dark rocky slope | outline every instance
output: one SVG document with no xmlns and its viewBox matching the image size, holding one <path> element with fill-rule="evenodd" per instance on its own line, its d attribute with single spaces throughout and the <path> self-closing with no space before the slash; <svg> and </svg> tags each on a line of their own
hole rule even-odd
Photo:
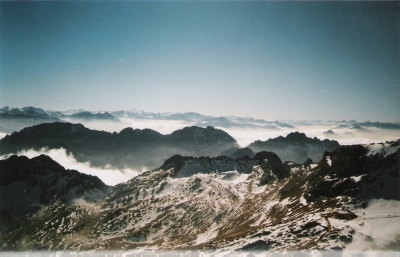
<svg viewBox="0 0 400 257">
<path fill-rule="evenodd" d="M 332 151 L 336 149 L 340 146 L 337 141 L 325 139 L 326 140 L 320 140 L 316 137 L 312 138 L 308 138 L 304 133 L 294 132 L 289 134 L 285 137 L 280 136 L 276 138 L 270 139 L 263 141 L 258 140 L 250 144 L 248 147 L 249 148 L 256 152 L 263 151 L 270 151 L 275 153 L 284 161 L 294 161 L 300 164 L 310 158 L 315 161 L 320 161 L 323 156 L 324 151 Z"/>
<path fill-rule="evenodd" d="M 67 170 L 49 157 L 45 155 L 41 155 L 30 159 L 24 156 L 18 156 L 14 155 L 5 160 L 0 160 L 0 211 L 2 220 L 13 219 L 17 218 L 21 215 L 40 209 L 40 206 L 47 205 L 54 201 L 59 200 L 63 202 L 68 203 L 79 198 L 89 202 L 95 202 L 103 198 L 108 187 L 97 177 L 80 173 L 74 170 Z"/>
<path fill-rule="evenodd" d="M 247 155 L 248 156 L 251 158 L 252 158 L 255 156 L 255 152 L 251 149 L 247 147 L 243 148 L 233 147 L 231 148 L 226 150 L 220 153 L 221 156 L 226 156 L 230 157 L 234 159 L 243 157 Z"/>
</svg>

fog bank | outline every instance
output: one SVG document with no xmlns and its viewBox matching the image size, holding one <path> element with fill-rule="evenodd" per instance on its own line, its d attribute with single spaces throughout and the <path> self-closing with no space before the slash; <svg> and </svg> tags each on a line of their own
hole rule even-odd
<svg viewBox="0 0 400 257">
<path fill-rule="evenodd" d="M 95 167 L 90 166 L 90 163 L 88 162 L 81 163 L 76 161 L 72 154 L 67 154 L 65 149 L 62 148 L 58 149 L 52 149 L 50 150 L 42 148 L 40 151 L 30 150 L 24 150 L 16 153 L 16 155 L 23 155 L 32 158 L 43 154 L 47 155 L 64 167 L 66 169 L 73 169 L 85 174 L 96 176 L 102 180 L 106 185 L 117 185 L 115 184 L 126 182 L 139 174 L 145 170 L 145 167 L 140 171 L 129 169 L 117 169 L 110 167 L 101 168 Z M 14 154 L 8 154 L 6 155 L 0 156 L 0 159 L 5 159 Z"/>
</svg>

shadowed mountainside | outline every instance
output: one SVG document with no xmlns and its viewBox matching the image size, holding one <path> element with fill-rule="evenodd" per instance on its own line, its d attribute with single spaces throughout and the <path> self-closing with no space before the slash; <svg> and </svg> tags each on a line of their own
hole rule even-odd
<svg viewBox="0 0 400 257">
<path fill-rule="evenodd" d="M 49 157 L 45 155 L 41 155 L 30 159 L 24 156 L 18 156 L 14 155 L 5 160 L 0 160 L 0 211 L 2 214 L 2 221 L 12 219 L 24 214 L 40 209 L 40 206 L 49 204 L 54 201 L 59 200 L 63 202 L 68 203 L 79 198 L 89 202 L 93 202 L 103 198 L 108 188 L 98 177 L 84 174 L 74 170 L 67 170 Z M 2 226 L 6 226 L 3 222 Z"/>
<path fill-rule="evenodd" d="M 308 138 L 304 133 L 294 132 L 289 134 L 285 137 L 280 136 L 276 138 L 270 139 L 263 141 L 258 140 L 250 144 L 248 147 L 249 148 L 256 152 L 263 151 L 270 151 L 275 153 L 284 161 L 293 161 L 297 163 L 302 163 L 309 158 L 315 161 L 320 161 L 323 156 L 324 151 L 332 151 L 336 149 L 340 146 L 337 141 L 325 139 L 326 140 L 321 140 L 315 137 L 313 138 Z"/>
<path fill-rule="evenodd" d="M 236 140 L 224 131 L 210 127 L 205 128 L 193 127 L 188 127 L 175 131 L 168 135 L 163 135 L 151 129 L 138 129 L 126 128 L 118 133 L 111 133 L 103 131 L 91 130 L 80 124 L 62 123 L 57 122 L 38 125 L 26 128 L 20 131 L 7 136 L 0 140 L 0 154 L 5 154 L 16 153 L 21 150 L 46 148 L 50 149 L 65 148 L 68 152 L 73 154 L 74 158 L 80 162 L 90 161 L 93 166 L 102 166 L 109 165 L 120 168 L 127 168 L 140 169 L 145 166 L 149 168 L 154 168 L 159 166 L 169 157 L 176 154 L 191 156 L 215 156 L 222 151 L 237 146 Z"/>
</svg>

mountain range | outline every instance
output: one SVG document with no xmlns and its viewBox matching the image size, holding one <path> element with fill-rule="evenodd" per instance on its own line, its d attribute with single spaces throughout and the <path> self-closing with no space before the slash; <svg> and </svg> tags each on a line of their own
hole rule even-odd
<svg viewBox="0 0 400 257">
<path fill-rule="evenodd" d="M 309 158 L 313 160 L 317 161 L 321 160 L 324 151 L 332 151 L 339 147 L 339 143 L 337 141 L 331 140 L 326 139 L 322 141 L 315 137 L 313 138 L 308 138 L 304 133 L 294 132 L 289 134 L 285 137 L 280 136 L 276 138 L 270 139 L 263 141 L 258 140 L 250 144 L 248 147 L 249 148 L 256 152 L 261 151 L 269 151 L 277 153 L 283 161 L 293 161 L 298 163 L 302 163 Z"/>
<path fill-rule="evenodd" d="M 2 131 L 8 133 L 30 125 L 34 125 L 46 122 L 63 121 L 73 122 L 98 121 L 120 122 L 127 118 L 133 119 L 154 120 L 170 120 L 191 122 L 196 126 L 206 127 L 209 126 L 227 128 L 266 128 L 276 130 L 280 127 L 289 128 L 295 128 L 289 124 L 277 121 L 273 122 L 258 119 L 238 117 L 217 117 L 205 116 L 194 112 L 180 113 L 153 113 L 133 110 L 127 111 L 111 111 L 91 112 L 83 110 L 54 111 L 50 110 L 46 111 L 40 108 L 31 107 L 13 108 L 7 106 L 0 109 L 0 119 L 12 124 Z M 16 120 L 22 125 L 17 126 Z"/>
<path fill-rule="evenodd" d="M 26 213 L 11 214 L 20 198 L 9 198 L 9 205 L 2 205 L 1 218 L 8 221 L 0 227 L 0 249 L 4 251 L 27 250 L 97 251 L 106 250 L 153 251 L 198 251 L 209 254 L 249 253 L 270 253 L 294 250 L 315 249 L 330 251 L 352 249 L 354 243 L 364 246 L 361 250 L 399 250 L 395 235 L 400 232 L 396 225 L 399 220 L 398 215 L 389 208 L 381 209 L 379 213 L 370 209 L 390 200 L 399 201 L 400 149 L 400 140 L 378 144 L 342 146 L 333 151 L 324 153 L 320 162 L 315 164 L 308 160 L 303 164 L 282 161 L 275 153 L 262 151 L 255 154 L 253 158 L 248 156 L 233 159 L 226 156 L 212 157 L 194 157 L 175 155 L 168 159 L 158 168 L 141 174 L 127 182 L 111 187 L 106 187 L 92 177 L 82 176 L 78 179 L 76 171 L 65 170 L 47 156 L 32 158 L 12 156 L 0 162 L 1 190 L 15 190 L 14 194 L 26 194 L 25 206 L 40 204 L 40 208 L 28 209 Z M 393 221 L 392 229 L 374 235 L 371 229 L 372 224 L 385 224 Z M 51 193 L 56 196 L 51 201 L 33 196 L 42 190 L 45 197 L 50 190 L 61 190 Z M 380 244 L 382 237 L 390 238 L 386 244 Z M 95 197 L 86 197 L 90 191 Z M 10 174 L 19 174 L 13 178 Z"/>
<path fill-rule="evenodd" d="M 176 154 L 195 157 L 206 156 L 212 157 L 222 155 L 226 155 L 234 158 L 246 156 L 253 157 L 255 152 L 264 151 L 274 152 L 284 161 L 294 161 L 301 164 L 309 158 L 318 161 L 322 158 L 324 151 L 331 151 L 339 147 L 339 142 L 328 140 L 322 141 L 316 138 L 308 138 L 305 134 L 296 132 L 288 134 L 285 138 L 281 137 L 264 141 L 255 141 L 246 148 L 240 148 L 235 139 L 224 131 L 210 127 L 203 128 L 194 126 L 181 129 L 167 135 L 163 135 L 151 129 L 138 129 L 126 128 L 117 133 L 113 133 L 88 129 L 81 124 L 77 124 L 54 122 L 56 123 L 46 123 L 25 128 L 21 131 L 12 133 L 0 140 L 0 155 L 10 154 L 29 149 L 39 150 L 43 148 L 50 149 L 64 148 L 67 152 L 72 154 L 78 162 L 90 162 L 92 166 L 103 167 L 110 165 L 117 168 L 128 168 L 141 170 L 144 166 L 151 170 L 158 167 L 168 158 Z"/>
<path fill-rule="evenodd" d="M 91 130 L 80 124 L 76 124 L 55 122 L 56 123 L 46 123 L 25 128 L 19 132 L 15 132 L 7 136 L 0 140 L 0 154 L 11 154 L 26 149 L 30 149 L 39 150 L 43 148 L 50 149 L 64 148 L 67 152 L 72 154 L 77 161 L 82 162 L 89 162 L 94 166 L 104 166 L 109 165 L 119 168 L 129 168 L 141 170 L 143 167 L 154 168 L 161 165 L 169 156 L 177 154 L 192 156 L 217 156 L 220 152 L 233 147 L 238 147 L 236 140 L 224 131 L 210 127 L 205 128 L 195 127 L 188 127 L 175 131 L 167 136 L 150 129 L 138 129 L 126 128 L 117 133 L 111 133 L 103 131 Z"/>
<path fill-rule="evenodd" d="M 264 130 L 269 132 L 290 131 L 300 130 L 298 127 L 318 125 L 330 126 L 334 131 L 349 130 L 344 132 L 356 131 L 357 126 L 364 129 L 381 130 L 400 130 L 400 123 L 378 122 L 358 122 L 354 120 L 346 121 L 270 121 L 248 117 L 227 116 L 223 117 L 218 117 L 208 116 L 193 112 L 179 113 L 156 113 L 133 110 L 126 111 L 122 110 L 118 111 L 100 111 L 94 112 L 80 109 L 63 111 L 45 110 L 34 107 L 12 108 L 6 106 L 0 109 L 0 122 L 1 120 L 0 132 L 5 133 L 10 133 L 21 130 L 25 127 L 44 123 L 61 121 L 79 123 L 89 123 L 99 121 L 103 123 L 107 122 L 110 124 L 122 124 L 125 122 L 127 126 L 131 126 L 129 120 L 156 121 L 172 121 L 183 122 L 189 126 L 194 126 L 205 127 L 209 126 L 227 129 L 249 129 Z M 363 133 L 362 130 L 357 132 Z"/>
<path fill-rule="evenodd" d="M 0 139 L 0 218 L 0 251 L 88 251 L 92 253 L 105 250 L 132 251 L 139 253 L 188 252 L 210 255 L 228 254 L 267 253 L 310 250 L 324 250 L 329 252 L 359 250 L 400 250 L 400 201 L 400 140 L 397 135 L 400 128 L 398 123 L 343 121 L 300 121 L 296 122 L 268 121 L 246 117 L 213 117 L 191 112 L 185 113 L 154 113 L 138 111 L 90 112 L 85 110 L 53 111 L 33 107 L 15 108 L 3 107 L 0 111 L 0 130 L 9 134 Z M 78 162 L 108 169 L 122 169 L 147 170 L 125 182 L 109 187 L 97 177 L 67 169 L 45 154 L 30 158 L 21 155 L 25 149 L 39 151 L 64 148 Z M 397 140 L 361 145 L 340 145 L 338 141 L 306 136 L 296 128 L 316 124 L 324 127 L 323 137 L 339 140 L 362 136 L 381 139 L 385 134 Z M 162 122 L 179 121 L 184 125 L 165 135 L 151 128 L 133 129 L 132 124 L 123 123 L 130 119 Z M 268 140 L 256 140 L 242 148 L 232 135 L 237 130 L 247 133 L 269 133 Z M 87 127 L 87 124 L 115 124 L 126 127 L 118 132 L 108 132 Z"/>
</svg>

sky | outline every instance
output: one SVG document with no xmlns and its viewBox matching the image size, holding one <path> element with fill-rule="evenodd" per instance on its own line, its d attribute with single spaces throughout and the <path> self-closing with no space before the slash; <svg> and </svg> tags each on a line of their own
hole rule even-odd
<svg viewBox="0 0 400 257">
<path fill-rule="evenodd" d="M 0 105 L 14 107 L 32 106 L 56 110 L 80 109 L 91 110 L 141 110 L 153 112 L 194 112 L 215 116 L 247 116 L 272 120 L 278 119 L 309 120 L 344 120 L 400 122 L 399 7 L 398 2 L 319 2 L 171 1 L 127 2 L 114 1 L 110 2 L 0 2 Z"/>
</svg>

